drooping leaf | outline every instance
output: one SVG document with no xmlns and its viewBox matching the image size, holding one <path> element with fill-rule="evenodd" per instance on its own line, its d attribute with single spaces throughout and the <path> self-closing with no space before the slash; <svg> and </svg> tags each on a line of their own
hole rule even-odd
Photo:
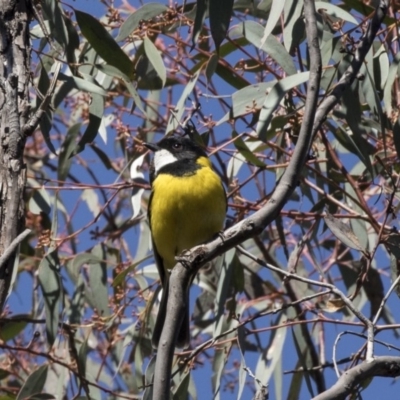
<svg viewBox="0 0 400 400">
<path fill-rule="evenodd" d="M 144 45 L 144 49 L 145 53 L 158 75 L 162 82 L 162 86 L 164 86 L 166 82 L 167 75 L 166 74 L 166 69 L 162 58 L 160 52 L 151 40 L 146 36 L 143 41 Z"/>
<path fill-rule="evenodd" d="M 107 265 L 105 261 L 106 253 L 105 255 L 104 250 L 101 245 L 97 245 L 92 249 L 91 254 L 96 258 L 102 260 L 101 262 L 95 262 L 91 261 L 89 265 L 89 269 L 88 273 L 89 277 L 89 289 L 86 294 L 90 299 L 99 316 L 106 317 L 110 315 L 108 296 L 107 273 Z"/>
<path fill-rule="evenodd" d="M 261 40 L 260 47 L 263 46 L 267 39 L 271 34 L 276 25 L 280 18 L 285 5 L 285 1 L 279 0 L 272 0 L 272 4 L 266 26 L 265 27 L 262 39 Z"/>
<path fill-rule="evenodd" d="M 46 381 L 48 369 L 48 365 L 44 365 L 39 367 L 39 368 L 29 375 L 23 386 L 17 395 L 16 400 L 22 400 L 31 399 L 33 395 L 37 395 L 41 393 L 44 387 Z"/>
<path fill-rule="evenodd" d="M 191 50 L 193 50 L 197 41 L 203 26 L 204 20 L 206 16 L 208 9 L 208 0 L 197 0 L 196 3 L 196 13 L 192 30 L 192 45 Z"/>
<path fill-rule="evenodd" d="M 180 125 L 182 116 L 185 111 L 185 104 L 189 96 L 192 92 L 196 84 L 201 72 L 201 69 L 191 77 L 189 81 L 184 88 L 174 110 L 170 114 L 165 134 L 168 135 L 175 131 Z"/>
<path fill-rule="evenodd" d="M 144 175 L 141 169 L 145 155 L 144 154 L 133 161 L 130 168 L 130 175 L 133 183 L 144 185 L 148 182 L 144 179 Z M 138 216 L 142 208 L 141 206 L 142 202 L 142 196 L 145 189 L 141 187 L 134 186 L 132 189 L 131 202 L 133 211 L 132 215 L 132 219 Z"/>
<path fill-rule="evenodd" d="M 344 223 L 339 219 L 330 214 L 331 213 L 326 212 L 326 216 L 324 217 L 324 221 L 332 232 L 342 243 L 351 248 L 362 252 L 366 251 L 361 245 L 357 237 L 353 231 L 350 226 Z"/>
<path fill-rule="evenodd" d="M 289 76 L 279 81 L 272 87 L 265 100 L 262 107 L 259 118 L 257 126 L 256 131 L 262 140 L 266 140 L 266 133 L 273 116 L 273 113 L 278 106 L 281 101 L 288 91 L 301 84 L 307 81 L 309 77 L 309 72 L 307 71 L 291 76 Z"/>
<path fill-rule="evenodd" d="M 262 168 L 266 166 L 261 160 L 257 158 L 240 136 L 239 137 L 235 131 L 232 134 L 233 138 L 235 138 L 234 142 L 233 142 L 236 148 L 244 157 L 248 162 L 258 167 Z"/>
<path fill-rule="evenodd" d="M 133 99 L 135 104 L 146 117 L 146 113 L 139 95 L 137 91 L 129 79 L 128 76 L 123 73 L 117 68 L 111 65 L 105 64 L 96 64 L 96 68 L 108 75 L 122 80 L 126 86 Z"/>
<path fill-rule="evenodd" d="M 104 112 L 104 97 L 93 93 L 92 96 L 91 103 L 89 107 L 89 122 L 87 127 L 76 147 L 72 155 L 78 154 L 84 150 L 86 144 L 93 142 L 96 137 L 100 127 Z"/>
<path fill-rule="evenodd" d="M 209 3 L 209 10 L 210 24 L 211 34 L 217 51 L 218 53 L 220 45 L 225 38 L 227 32 L 229 27 L 229 23 L 231 18 L 234 0 L 220 0 L 216 1 L 210 0 Z"/>
<path fill-rule="evenodd" d="M 59 318 L 62 305 L 62 284 L 60 274 L 60 268 L 57 250 L 52 251 L 43 258 L 39 266 L 39 283 L 42 290 L 45 305 L 46 319 L 46 327 L 47 339 L 50 346 L 54 344 L 58 331 Z"/>
<path fill-rule="evenodd" d="M 64 141 L 61 147 L 59 155 L 58 172 L 58 180 L 60 181 L 60 185 L 62 185 L 68 175 L 70 168 L 72 160 L 71 161 L 71 156 L 75 150 L 76 146 L 77 146 L 76 139 L 80 131 L 81 124 L 77 123 L 69 128 Z"/>
<path fill-rule="evenodd" d="M 293 49 L 299 45 L 305 38 L 305 24 L 302 16 L 303 4 L 304 6 L 303 0 L 295 0 L 287 1 L 284 2 L 284 22 L 283 39 L 285 48 L 289 54 L 292 54 Z"/>
<path fill-rule="evenodd" d="M 84 36 L 100 56 L 109 64 L 119 69 L 132 80 L 134 73 L 133 64 L 128 56 L 119 46 L 109 33 L 99 21 L 99 20 L 91 15 L 81 11 L 75 10 L 75 13 L 78 24 Z"/>
<path fill-rule="evenodd" d="M 50 200 L 49 196 L 44 186 L 37 190 L 33 190 L 32 196 L 29 201 L 29 210 L 34 214 L 38 215 L 42 212 L 45 214 L 50 214 L 51 211 Z"/>
</svg>

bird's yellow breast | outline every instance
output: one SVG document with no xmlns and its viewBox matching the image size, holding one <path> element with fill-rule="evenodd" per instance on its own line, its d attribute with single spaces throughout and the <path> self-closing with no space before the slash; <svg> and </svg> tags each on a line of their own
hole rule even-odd
<svg viewBox="0 0 400 400">
<path fill-rule="evenodd" d="M 207 158 L 201 157 L 197 161 L 202 167 L 190 175 L 176 176 L 161 173 L 154 179 L 152 187 L 153 193 L 151 203 L 151 230 L 156 250 L 163 260 L 165 268 L 172 269 L 176 263 L 175 257 L 185 250 L 209 240 L 223 228 L 226 210 L 226 197 L 223 187 L 219 178 L 211 168 L 211 163 Z"/>
</svg>

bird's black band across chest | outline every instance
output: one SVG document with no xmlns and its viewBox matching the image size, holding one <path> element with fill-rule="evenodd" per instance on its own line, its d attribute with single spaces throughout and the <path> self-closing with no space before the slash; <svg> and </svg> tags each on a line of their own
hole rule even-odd
<svg viewBox="0 0 400 400">
<path fill-rule="evenodd" d="M 196 171 L 202 168 L 202 165 L 196 163 L 191 160 L 182 159 L 184 160 L 179 160 L 173 163 L 166 165 L 159 170 L 158 174 L 167 174 L 178 177 L 194 175 Z"/>
</svg>

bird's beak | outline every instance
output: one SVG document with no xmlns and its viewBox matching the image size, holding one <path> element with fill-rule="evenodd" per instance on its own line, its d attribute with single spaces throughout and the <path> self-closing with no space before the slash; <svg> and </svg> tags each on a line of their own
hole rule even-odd
<svg viewBox="0 0 400 400">
<path fill-rule="evenodd" d="M 160 150 L 160 148 L 157 144 L 149 143 L 144 142 L 143 145 L 152 151 L 157 152 L 155 151 Z"/>
</svg>

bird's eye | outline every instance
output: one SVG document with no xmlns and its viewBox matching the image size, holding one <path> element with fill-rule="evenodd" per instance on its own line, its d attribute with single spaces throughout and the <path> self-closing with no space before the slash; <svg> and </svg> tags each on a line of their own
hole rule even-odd
<svg viewBox="0 0 400 400">
<path fill-rule="evenodd" d="M 173 145 L 173 149 L 178 150 L 180 150 L 182 148 L 182 144 L 180 143 L 174 143 Z"/>
</svg>

